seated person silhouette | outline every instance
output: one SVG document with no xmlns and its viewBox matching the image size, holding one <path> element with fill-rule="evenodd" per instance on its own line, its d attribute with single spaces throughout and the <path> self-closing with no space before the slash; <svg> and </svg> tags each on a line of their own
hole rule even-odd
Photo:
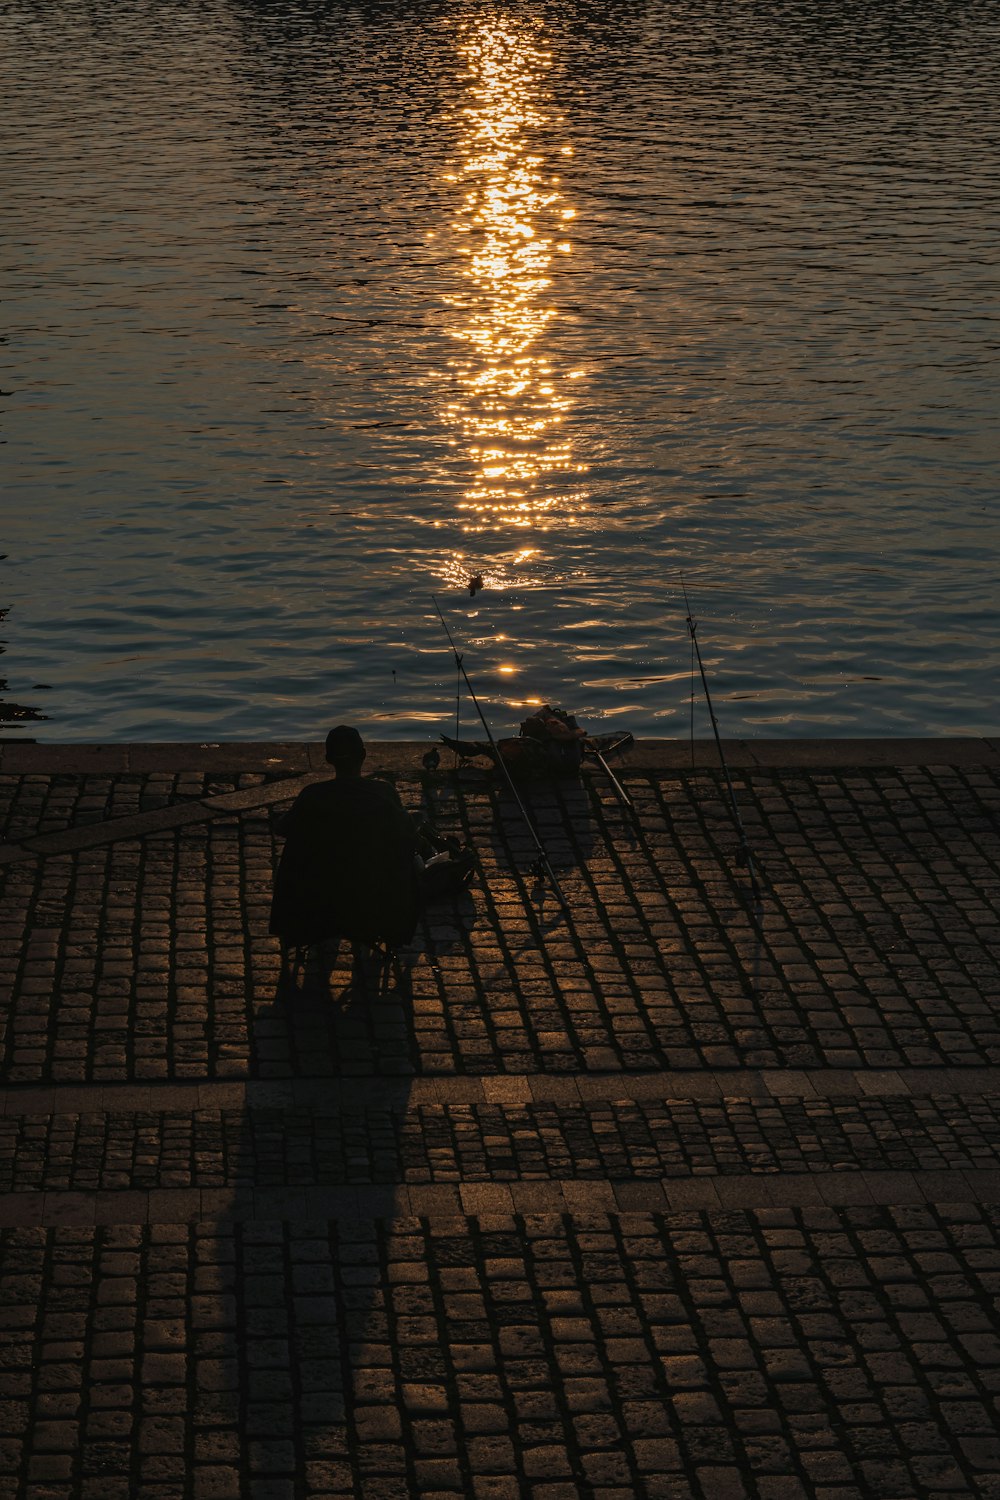
<svg viewBox="0 0 1000 1500">
<path fill-rule="evenodd" d="M 412 940 L 420 908 L 419 836 L 392 785 L 360 774 L 366 753 L 361 735 L 353 727 L 337 726 L 326 737 L 326 757 L 336 773 L 333 779 L 306 786 L 276 828 L 287 839 L 276 873 L 269 931 L 281 940 L 283 977 L 288 975 L 291 950 L 350 940 L 356 959 L 378 942 L 391 948 Z"/>
</svg>

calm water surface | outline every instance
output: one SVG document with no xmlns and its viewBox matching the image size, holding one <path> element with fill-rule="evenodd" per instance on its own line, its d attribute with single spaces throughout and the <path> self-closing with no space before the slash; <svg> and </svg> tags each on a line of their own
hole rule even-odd
<svg viewBox="0 0 1000 1500">
<path fill-rule="evenodd" d="M 596 727 L 687 733 L 689 652 L 676 572 L 685 571 L 724 731 L 761 735 L 995 732 L 1000 661 L 997 577 L 998 243 L 1000 192 L 1000 11 L 994 3 L 475 3 L 251 3 L 247 0 L 12 0 L 0 18 L 7 218 L 6 481 L 0 574 L 9 698 L 50 715 L 19 732 L 66 740 L 298 738 L 345 718 L 387 738 L 449 727 L 455 670 L 429 596 L 440 595 L 499 730 L 540 699 L 563 703 Z"/>
</svg>

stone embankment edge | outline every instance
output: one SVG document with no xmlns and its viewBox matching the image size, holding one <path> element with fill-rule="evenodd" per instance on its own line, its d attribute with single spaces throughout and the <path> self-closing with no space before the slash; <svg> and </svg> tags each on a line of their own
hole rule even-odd
<svg viewBox="0 0 1000 1500">
<path fill-rule="evenodd" d="M 299 775 L 326 769 L 322 743 L 276 742 L 87 744 L 0 741 L 0 774 L 147 774 L 191 771 Z M 727 761 L 731 766 L 757 769 L 930 766 L 1000 766 L 1000 728 L 995 736 L 971 737 L 736 739 L 723 741 Z M 719 764 L 714 740 L 637 739 L 631 748 L 614 756 L 614 765 L 633 771 L 682 771 Z M 432 741 L 368 741 L 368 767 L 416 777 L 423 772 L 423 756 L 440 745 Z M 442 749 L 442 769 L 449 769 L 450 754 Z"/>
<path fill-rule="evenodd" d="M 280 779 L 230 792 L 198 798 L 124 818 L 105 820 L 0 845 L 0 865 L 72 852 L 267 805 L 293 797 L 309 780 L 328 773 L 322 744 L 253 742 L 96 745 L 3 742 L 0 746 L 0 775 L 149 775 L 191 772 L 272 775 Z M 730 767 L 764 771 L 839 770 L 917 766 L 952 768 L 1000 767 L 1000 736 L 991 738 L 724 740 L 725 757 Z M 712 740 L 641 739 L 614 759 L 619 771 L 678 773 L 718 767 L 718 749 Z M 369 742 L 368 770 L 388 772 L 403 779 L 426 775 L 423 759 L 434 742 Z"/>
</svg>

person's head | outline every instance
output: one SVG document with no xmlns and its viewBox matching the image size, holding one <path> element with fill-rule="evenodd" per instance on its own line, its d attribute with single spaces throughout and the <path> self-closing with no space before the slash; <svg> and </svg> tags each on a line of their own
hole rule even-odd
<svg viewBox="0 0 1000 1500">
<path fill-rule="evenodd" d="M 366 755 L 366 750 L 360 733 L 353 727 L 341 725 L 331 730 L 326 738 L 326 759 L 334 768 L 337 774 L 358 775 Z"/>
</svg>

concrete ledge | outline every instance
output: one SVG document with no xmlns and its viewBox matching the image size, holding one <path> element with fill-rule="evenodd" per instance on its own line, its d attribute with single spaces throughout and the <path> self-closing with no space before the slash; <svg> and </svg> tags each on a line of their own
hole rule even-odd
<svg viewBox="0 0 1000 1500">
<path fill-rule="evenodd" d="M 589 1219 L 625 1214 L 755 1211 L 815 1206 L 836 1207 L 1000 1203 L 1000 1172 L 967 1170 L 963 1171 L 862 1171 L 729 1175 L 712 1174 L 682 1179 L 556 1179 L 410 1186 L 402 1184 L 284 1188 L 105 1190 L 16 1192 L 0 1197 L 0 1227 L 126 1225 L 242 1221 L 274 1222 L 431 1217 L 506 1218 L 512 1214 L 565 1213 Z"/>
<path fill-rule="evenodd" d="M 0 771 L 10 774 L 108 774 L 202 770 L 208 772 L 282 772 L 292 775 L 325 769 L 323 744 L 310 742 L 142 743 L 115 745 L 9 743 L 0 744 Z M 729 766 L 750 769 L 829 768 L 927 765 L 1000 766 L 1000 735 L 985 737 L 953 737 L 736 739 L 723 742 Z M 639 772 L 708 770 L 718 767 L 718 753 L 713 740 L 695 740 L 693 748 L 689 739 L 638 739 L 630 750 L 614 757 L 614 766 Z M 369 741 L 368 767 L 407 777 L 423 773 L 422 756 L 440 743 L 434 738 L 420 741 Z"/>
<path fill-rule="evenodd" d="M 8 742 L 0 746 L 0 769 L 3 773 L 28 774 L 52 774 L 59 773 L 105 775 L 122 774 L 129 770 L 129 759 L 132 748 L 128 745 L 48 744 L 31 743 L 13 744 Z"/>
<path fill-rule="evenodd" d="M 1000 765 L 1000 756 L 989 740 L 976 738 L 943 738 L 751 740 L 746 742 L 753 755 L 755 765 L 764 768 L 856 767 L 931 765 L 965 766 L 984 764 Z"/>
<path fill-rule="evenodd" d="M 487 1105 L 517 1109 L 549 1102 L 575 1108 L 612 1101 L 707 1102 L 820 1099 L 835 1101 L 865 1098 L 979 1098 L 1000 1096 L 1000 1070 L 980 1067 L 881 1070 L 819 1069 L 807 1072 L 741 1069 L 696 1072 L 606 1073 L 568 1077 L 563 1074 L 450 1075 L 410 1077 L 370 1075 L 279 1081 L 212 1082 L 182 1081 L 99 1084 L 75 1083 L 0 1087 L 0 1117 L 117 1113 L 162 1114 L 200 1110 L 267 1109 L 328 1114 L 369 1110 L 402 1113 L 428 1105 Z"/>
<path fill-rule="evenodd" d="M 232 742 L 224 743 L 136 743 L 126 747 L 129 770 L 135 772 L 198 770 L 210 772 L 276 772 L 303 773 L 311 768 L 309 746 L 303 743 Z M 36 745 L 38 751 L 44 746 Z"/>
</svg>

